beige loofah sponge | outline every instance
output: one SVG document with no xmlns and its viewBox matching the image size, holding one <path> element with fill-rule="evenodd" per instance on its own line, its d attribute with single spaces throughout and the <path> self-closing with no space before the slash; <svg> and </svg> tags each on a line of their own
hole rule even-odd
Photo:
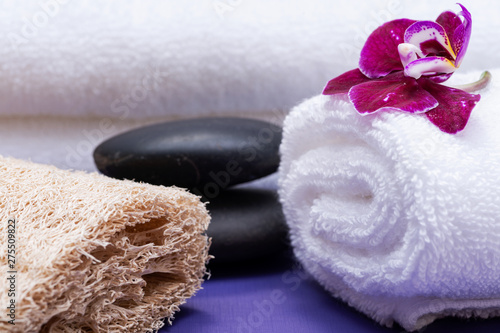
<svg viewBox="0 0 500 333">
<path fill-rule="evenodd" d="M 0 280 L 0 332 L 154 332 L 163 326 L 163 317 L 170 321 L 180 305 L 200 288 L 208 258 L 209 238 L 204 234 L 209 222 L 209 215 L 199 199 L 183 190 L 111 179 L 101 175 L 64 171 L 53 167 L 7 158 L 0 158 Z"/>
</svg>

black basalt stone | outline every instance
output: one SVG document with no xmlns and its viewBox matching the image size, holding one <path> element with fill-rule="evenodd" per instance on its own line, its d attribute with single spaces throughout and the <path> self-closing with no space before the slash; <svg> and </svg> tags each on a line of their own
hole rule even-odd
<svg viewBox="0 0 500 333">
<path fill-rule="evenodd" d="M 215 257 L 210 263 L 215 264 L 224 264 L 266 257 L 267 258 L 282 253 L 289 248 L 288 229 L 276 191 L 260 189 L 231 189 L 223 192 L 218 196 L 210 201 L 207 206 L 212 218 L 206 234 L 212 238 L 212 244 L 209 252 Z"/>
<path fill-rule="evenodd" d="M 250 119 L 222 117 L 201 118 L 156 124 L 129 131 L 106 140 L 95 149 L 94 158 L 96 166 L 103 174 L 120 179 L 131 179 L 158 185 L 176 186 L 190 189 L 208 199 L 217 196 L 221 190 L 229 186 L 254 180 L 275 172 L 279 164 L 279 146 L 282 136 L 281 128 L 268 122 Z"/>
</svg>

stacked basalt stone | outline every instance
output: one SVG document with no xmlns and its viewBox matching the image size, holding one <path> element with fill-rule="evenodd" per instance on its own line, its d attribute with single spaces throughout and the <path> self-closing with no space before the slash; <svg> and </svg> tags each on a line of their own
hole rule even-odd
<svg viewBox="0 0 500 333">
<path fill-rule="evenodd" d="M 276 191 L 272 189 L 241 185 L 234 189 L 235 185 L 248 183 L 272 174 L 277 171 L 279 163 L 279 147 L 282 137 L 282 129 L 274 124 L 252 119 L 221 117 L 213 117 L 167 122 L 143 127 L 115 136 L 100 144 L 94 151 L 94 158 L 97 168 L 105 175 L 120 179 L 127 179 L 159 185 L 183 187 L 202 197 L 211 213 L 212 221 L 206 233 L 212 238 L 211 254 L 216 258 L 211 262 L 224 264 L 271 257 L 282 253 L 288 248 L 287 229 Z"/>
</svg>

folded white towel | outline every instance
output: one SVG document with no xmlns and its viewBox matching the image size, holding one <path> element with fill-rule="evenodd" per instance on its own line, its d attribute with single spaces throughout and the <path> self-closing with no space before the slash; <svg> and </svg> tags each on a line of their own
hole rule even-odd
<svg viewBox="0 0 500 333">
<path fill-rule="evenodd" d="M 398 18 L 433 19 L 443 10 L 460 10 L 454 1 L 439 2 L 427 0 L 409 3 L 403 0 L 352 0 L 348 2 L 316 0 L 292 0 L 285 4 L 280 0 L 207 0 L 197 1 L 159 0 L 72 1 L 64 0 L 13 0 L 0 2 L 0 34 L 3 38 L 0 50 L 0 115 L 32 115 L 101 116 L 125 118 L 139 118 L 169 115 L 188 117 L 218 113 L 257 114 L 275 109 L 286 110 L 321 90 L 327 80 L 357 66 L 360 50 L 370 32 L 385 21 Z M 497 19 L 500 4 L 492 0 L 482 0 L 467 5 L 473 16 L 473 38 L 463 67 L 481 68 L 496 65 L 500 47 L 497 42 L 500 34 L 500 24 Z"/>
<path fill-rule="evenodd" d="M 357 66 L 360 50 L 368 34 L 381 23 L 396 18 L 434 19 L 443 10 L 459 10 L 454 1 L 440 2 L 425 0 L 410 3 L 403 0 L 352 0 L 348 2 L 316 0 L 291 0 L 285 4 L 280 0 L 201 0 L 197 1 L 155 0 L 73 1 L 63 0 L 9 0 L 0 2 L 0 35 L 3 41 L 0 56 L 0 154 L 51 164 L 67 169 L 95 170 L 87 144 L 98 144 L 87 137 L 89 132 L 100 134 L 105 138 L 127 129 L 160 120 L 217 115 L 240 116 L 274 120 L 276 112 L 283 112 L 304 99 L 318 93 L 329 79 Z M 488 69 L 496 64 L 500 48 L 500 23 L 496 18 L 500 4 L 492 0 L 484 0 L 466 4 L 473 15 L 473 36 L 462 68 Z M 111 122 L 114 130 L 101 130 L 100 121 Z"/>
<path fill-rule="evenodd" d="M 317 96 L 295 107 L 285 120 L 279 183 L 279 191 L 296 255 L 305 268 L 331 293 L 383 324 L 391 326 L 394 320 L 408 330 L 418 329 L 443 316 L 452 315 L 468 317 L 474 315 L 484 317 L 500 315 L 500 161 L 500 70 L 493 70 L 493 84 L 481 93 L 482 98 L 473 111 L 467 127 L 457 135 L 443 133 L 423 115 L 413 115 L 401 112 L 385 112 L 364 116 L 358 114 L 344 96 Z M 471 82 L 471 76 L 455 74 L 454 81 Z M 477 79 L 480 73 L 473 73 Z"/>
</svg>

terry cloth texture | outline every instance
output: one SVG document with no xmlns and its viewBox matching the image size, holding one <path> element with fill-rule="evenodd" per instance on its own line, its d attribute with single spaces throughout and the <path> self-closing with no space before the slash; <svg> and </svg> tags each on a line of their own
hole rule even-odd
<svg viewBox="0 0 500 333">
<path fill-rule="evenodd" d="M 0 52 L 0 115 L 104 116 L 142 119 L 167 115 L 187 117 L 213 114 L 241 114 L 269 112 L 275 108 L 287 109 L 320 90 L 330 78 L 357 66 L 360 51 L 369 33 L 386 21 L 404 17 L 423 20 L 433 20 L 444 10 L 460 11 L 460 7 L 453 2 L 420 1 L 415 3 L 393 0 L 352 0 L 348 2 L 316 0 L 293 0 L 284 5 L 281 0 L 228 1 L 217 0 L 185 1 L 169 0 L 79 1 L 46 0 L 39 2 L 19 0 L 0 2 L 0 35 L 4 38 Z M 500 5 L 496 0 L 467 3 L 473 18 L 473 36 L 462 68 L 481 68 L 496 65 L 500 24 L 496 18 Z"/>
<path fill-rule="evenodd" d="M 316 96 L 295 107 L 285 121 L 281 149 L 282 159 L 279 171 L 279 191 L 296 256 L 311 275 L 333 294 L 382 324 L 391 325 L 395 321 L 408 330 L 416 330 L 443 316 L 484 317 L 500 315 L 500 155 L 500 70 L 494 70 L 492 86 L 481 92 L 482 98 L 475 108 L 465 129 L 457 135 L 444 134 L 424 116 L 395 111 L 362 116 L 356 112 L 345 96 Z M 468 83 L 478 78 L 480 73 L 471 75 L 454 75 L 454 82 Z"/>
<path fill-rule="evenodd" d="M 196 197 L 181 189 L 163 187 L 111 179 L 101 175 L 64 171 L 53 167 L 7 158 L 0 158 L 0 248 L 0 275 L 3 282 L 15 271 L 15 297 L 9 294 L 10 283 L 3 283 L 0 292 L 0 303 L 6 305 L 15 299 L 15 326 L 8 323 L 10 319 L 4 310 L 0 320 L 0 332 L 153 332 L 162 327 L 164 318 L 170 321 L 180 305 L 200 288 L 208 255 L 209 240 L 204 233 L 209 223 L 209 216 L 204 205 Z M 15 244 L 15 264 L 7 260 L 7 244 Z M 8 224 L 8 219 L 15 220 L 15 241 L 9 241 L 13 223 Z"/>
<path fill-rule="evenodd" d="M 286 110 L 321 90 L 327 80 L 357 66 L 360 51 L 369 33 L 384 22 L 404 17 L 422 20 L 434 20 L 444 10 L 460 11 L 460 7 L 453 2 L 426 0 L 410 3 L 400 0 L 352 0 L 348 2 L 316 0 L 291 0 L 285 5 L 279 0 L 230 1 L 216 0 L 183 1 L 173 0 L 123 0 L 107 1 L 20 0 L 0 2 L 0 34 L 3 46 L 0 51 L 0 115 L 46 115 L 79 117 L 88 116 L 141 119 L 168 115 L 186 117 L 214 114 L 241 114 L 269 112 L 276 108 Z M 473 16 L 473 34 L 467 56 L 462 65 L 464 69 L 496 66 L 500 47 L 497 42 L 500 35 L 500 23 L 496 18 L 500 8 L 498 1 L 482 0 L 466 4 Z"/>
</svg>

